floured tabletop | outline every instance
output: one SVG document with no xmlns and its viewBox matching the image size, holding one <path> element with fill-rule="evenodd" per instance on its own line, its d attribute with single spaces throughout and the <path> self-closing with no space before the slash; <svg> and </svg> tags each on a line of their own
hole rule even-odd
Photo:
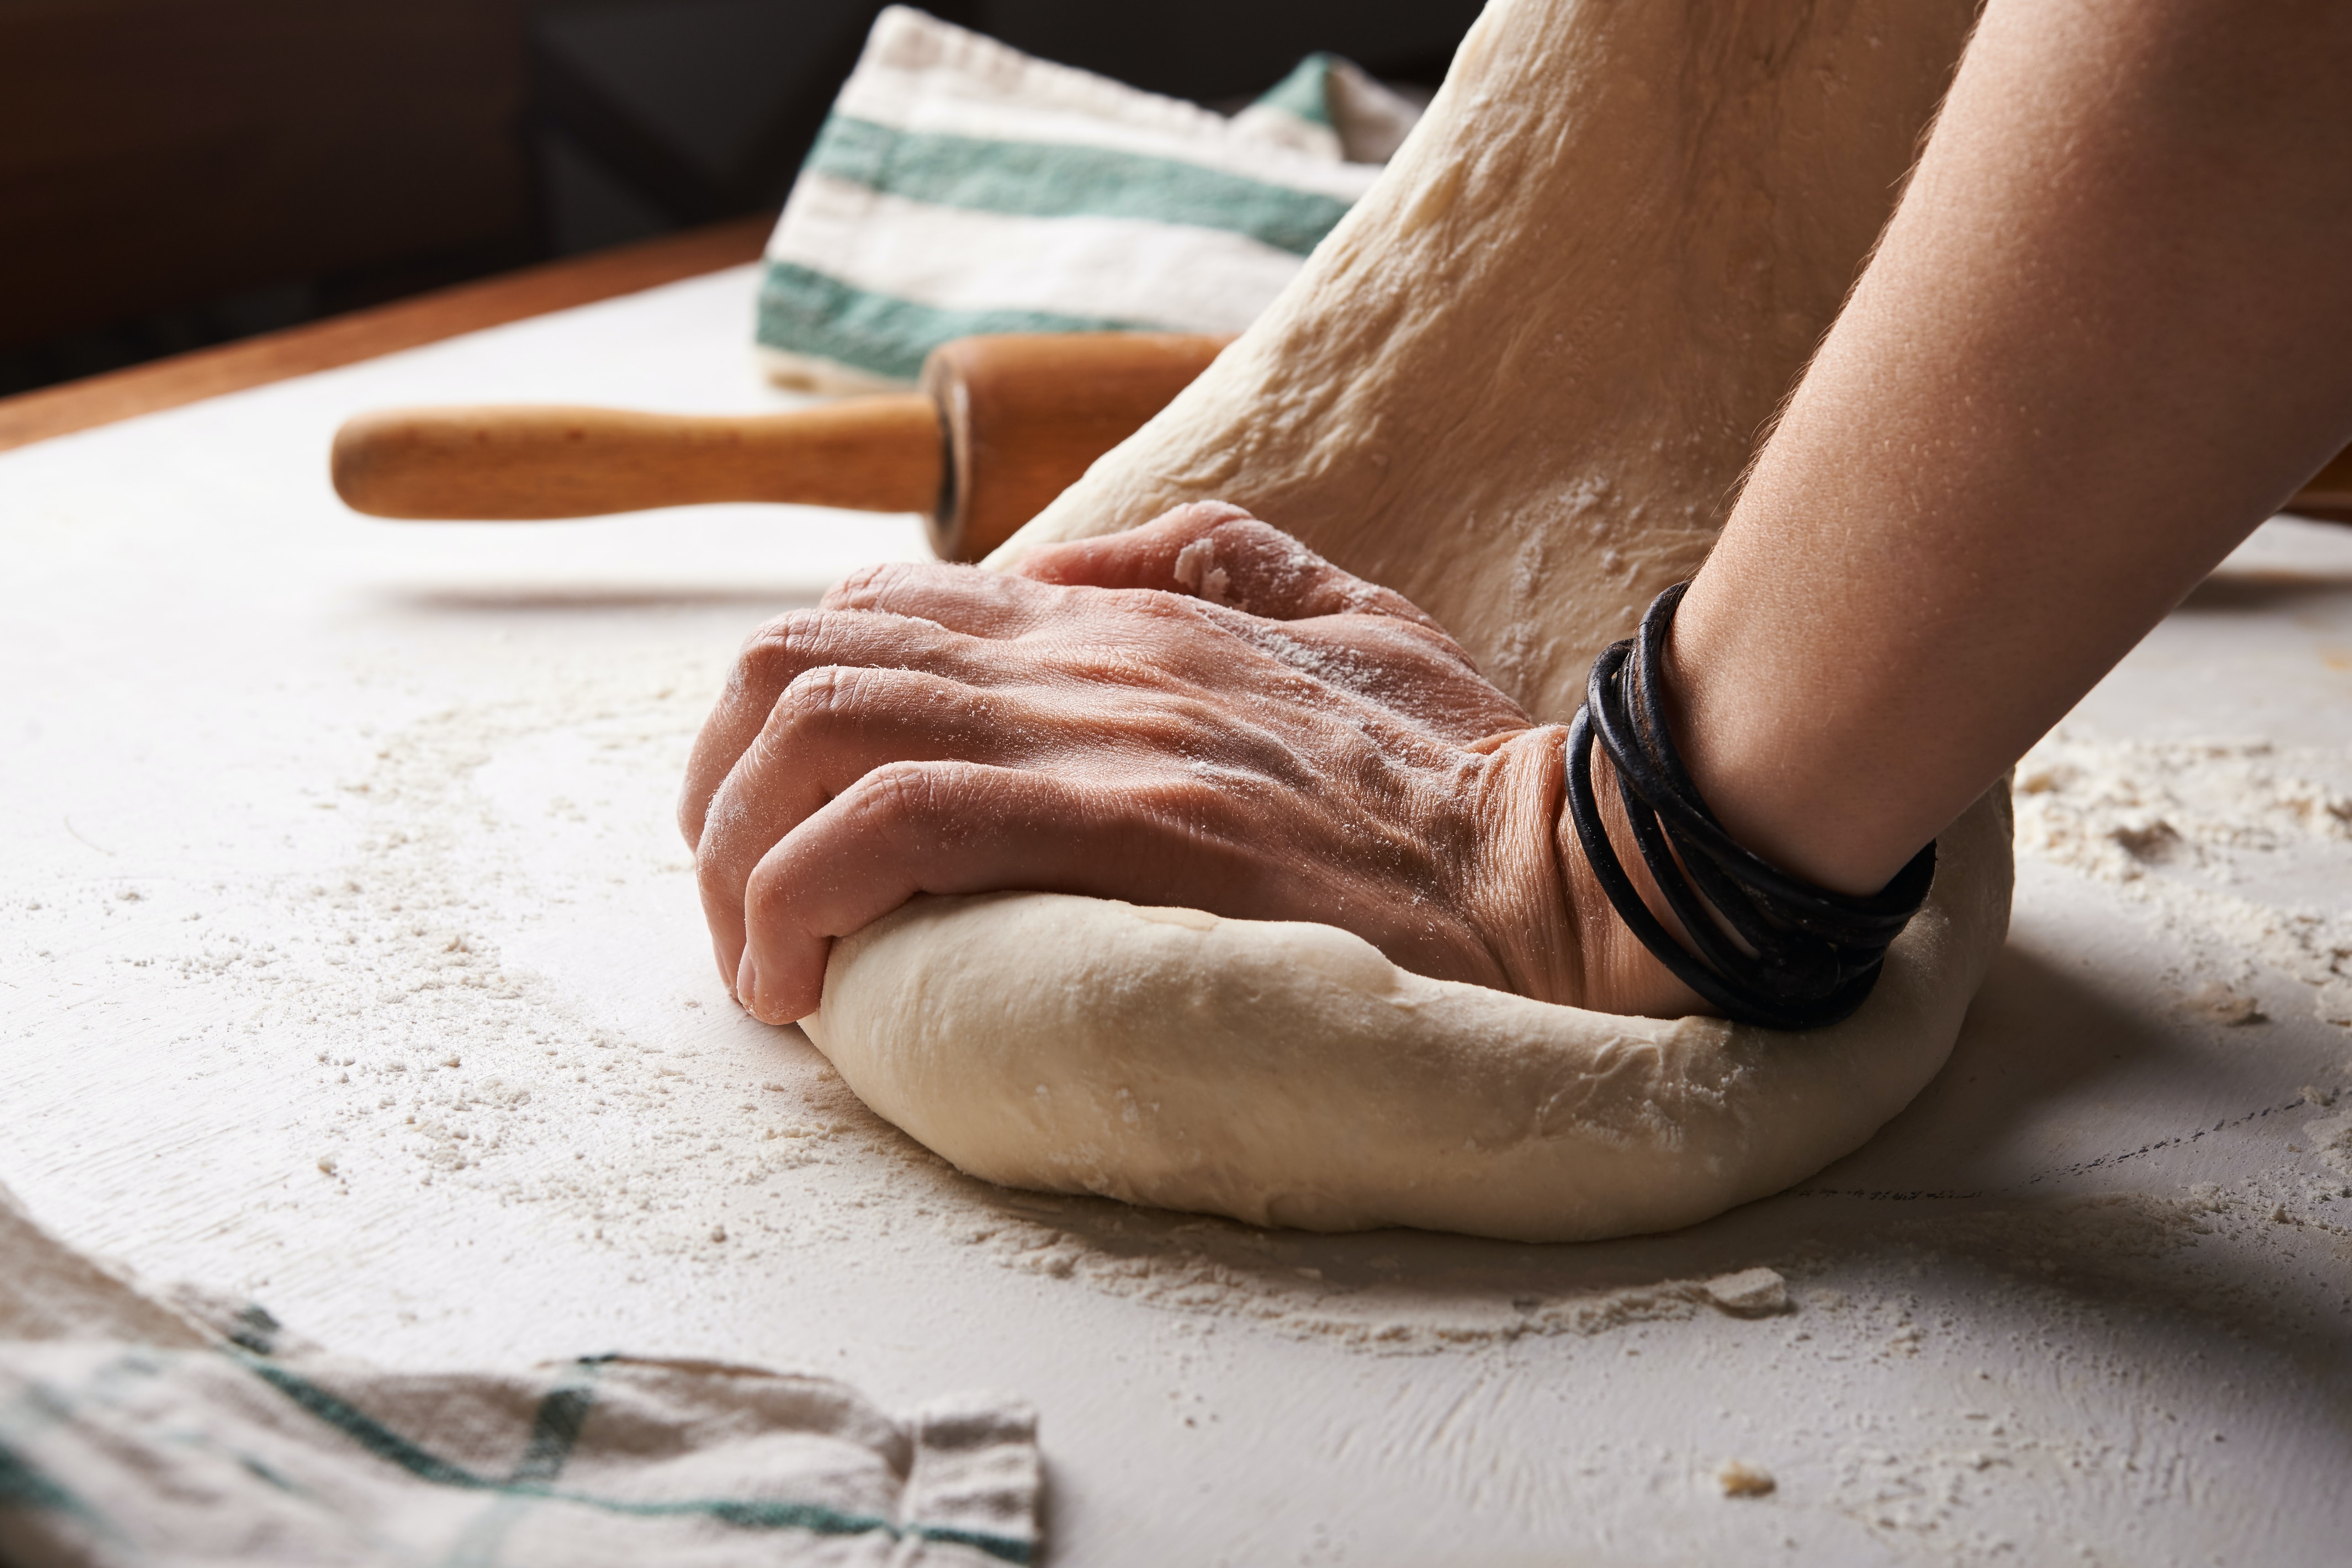
<svg viewBox="0 0 2352 1568">
<path fill-rule="evenodd" d="M 887 1405 L 960 1386 L 1009 1386 L 1036 1401 L 1051 1470 L 1047 1560 L 1074 1564 L 2053 1561 L 2293 1563 L 2340 1561 L 2352 1508 L 2352 530 L 2275 521 L 2202 587 L 2019 769 L 2020 882 L 2012 936 L 1943 1076 L 1874 1142 L 1800 1189 L 1672 1237 L 1549 1248 L 1400 1232 L 1324 1237 L 983 1188 L 866 1115 L 801 1037 L 739 1015 L 712 967 L 671 805 L 688 744 L 742 635 L 864 561 L 923 554 L 916 519 L 730 507 L 559 525 L 388 525 L 346 513 L 327 487 L 327 441 L 347 414 L 395 403 L 541 400 L 717 412 L 782 405 L 749 363 L 747 268 L 0 455 L 7 861 L 0 942 L 0 1178 L 66 1238 L 160 1277 L 247 1291 L 330 1347 L 417 1367 L 613 1351 L 701 1355 L 838 1374 Z"/>
</svg>

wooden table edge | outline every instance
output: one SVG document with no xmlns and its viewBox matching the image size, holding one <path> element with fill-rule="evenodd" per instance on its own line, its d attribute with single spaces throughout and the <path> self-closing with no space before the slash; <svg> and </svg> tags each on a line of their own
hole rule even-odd
<svg viewBox="0 0 2352 1568">
<path fill-rule="evenodd" d="M 359 362 L 482 329 L 681 280 L 758 259 L 774 218 L 755 216 L 530 268 L 307 324 L 0 399 L 0 451 L 239 390 Z"/>
<path fill-rule="evenodd" d="M 0 451 L 247 388 L 355 363 L 476 331 L 634 292 L 759 259 L 774 218 L 758 215 L 533 267 L 381 306 L 0 399 Z M 2346 447 L 2286 505 L 2285 510 L 2329 521 L 2352 522 L 2352 447 Z"/>
</svg>

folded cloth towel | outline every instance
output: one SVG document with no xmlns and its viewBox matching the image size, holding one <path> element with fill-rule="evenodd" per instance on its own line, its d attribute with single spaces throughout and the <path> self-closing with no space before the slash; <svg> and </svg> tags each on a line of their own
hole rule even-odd
<svg viewBox="0 0 2352 1568">
<path fill-rule="evenodd" d="M 1319 50 L 1303 59 L 1291 74 L 1235 116 L 1231 123 L 1236 132 L 1287 145 L 1317 157 L 1369 165 L 1385 164 L 1420 118 L 1426 100 L 1410 99 L 1374 79 L 1346 58 Z"/>
<path fill-rule="evenodd" d="M 977 332 L 1129 330 L 1236 332 L 1246 327 L 1374 178 L 1418 115 L 1417 107 L 1341 59 L 1314 55 L 1256 104 L 1234 118 L 1037 58 L 902 5 L 884 10 L 803 168 L 766 251 L 756 340 L 776 380 L 824 392 L 880 391 L 910 384 L 931 347 Z"/>
<path fill-rule="evenodd" d="M 868 1563 L 902 1568 L 1034 1562 L 1040 1468 L 1031 1411 L 1009 1395 L 966 1395 L 891 1417 L 838 1382 L 725 1365 L 597 1356 L 528 1374 L 389 1373 L 291 1340 L 261 1309 L 152 1296 L 38 1230 L 0 1188 L 0 1561 L 17 1568 L 92 1564 L 634 1564 Z"/>
</svg>

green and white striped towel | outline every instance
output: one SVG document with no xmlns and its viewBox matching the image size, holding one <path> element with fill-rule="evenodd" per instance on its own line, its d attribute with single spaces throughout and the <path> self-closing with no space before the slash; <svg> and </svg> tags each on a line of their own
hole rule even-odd
<svg viewBox="0 0 2352 1568">
<path fill-rule="evenodd" d="M 706 1568 L 803 1563 L 898 1568 L 993 1568 L 1036 1560 L 1040 1467 L 1031 1412 L 1017 1398 L 985 1394 L 945 1400 L 895 1418 L 835 1381 L 717 1364 L 593 1357 L 529 1373 L 389 1372 L 294 1342 L 260 1309 L 151 1296 L 38 1230 L 0 1188 L 0 1562 L 19 1568 L 265 1564 L 589 1568 L 654 1563 Z"/>
<path fill-rule="evenodd" d="M 883 11 L 802 171 L 767 248 L 758 310 L 757 343 L 772 376 L 784 384 L 839 394 L 908 385 L 932 347 L 976 332 L 1129 330 L 1236 332 L 1247 326 L 1370 183 L 1418 116 L 1417 107 L 1341 59 L 1314 55 L 1255 105 L 1233 118 L 1038 58 L 901 5 Z"/>
</svg>

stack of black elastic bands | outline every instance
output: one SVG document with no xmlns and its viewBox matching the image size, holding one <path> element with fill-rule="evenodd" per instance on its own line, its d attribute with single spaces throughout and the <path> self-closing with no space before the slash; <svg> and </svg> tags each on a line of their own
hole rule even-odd
<svg viewBox="0 0 2352 1568">
<path fill-rule="evenodd" d="M 1733 841 L 1706 805 L 1675 752 L 1667 723 L 1663 673 L 1664 643 L 1686 583 L 1671 587 L 1652 603 L 1634 638 L 1613 644 L 1597 659 L 1589 677 L 1587 703 L 1571 723 L 1568 742 L 1568 796 L 1571 822 L 1600 883 L 1624 923 L 1678 978 L 1735 1021 L 1787 1029 L 1815 1028 L 1841 1021 L 1859 1008 L 1876 983 L 1887 949 L 1922 904 L 1934 877 L 1936 847 L 1930 842 L 1878 893 L 1860 898 L 1827 889 L 1780 869 Z M 1620 795 L 1643 861 L 1697 953 L 1683 947 L 1644 903 L 1608 839 L 1591 780 L 1591 752 L 1596 740 L 1614 766 Z"/>
</svg>

